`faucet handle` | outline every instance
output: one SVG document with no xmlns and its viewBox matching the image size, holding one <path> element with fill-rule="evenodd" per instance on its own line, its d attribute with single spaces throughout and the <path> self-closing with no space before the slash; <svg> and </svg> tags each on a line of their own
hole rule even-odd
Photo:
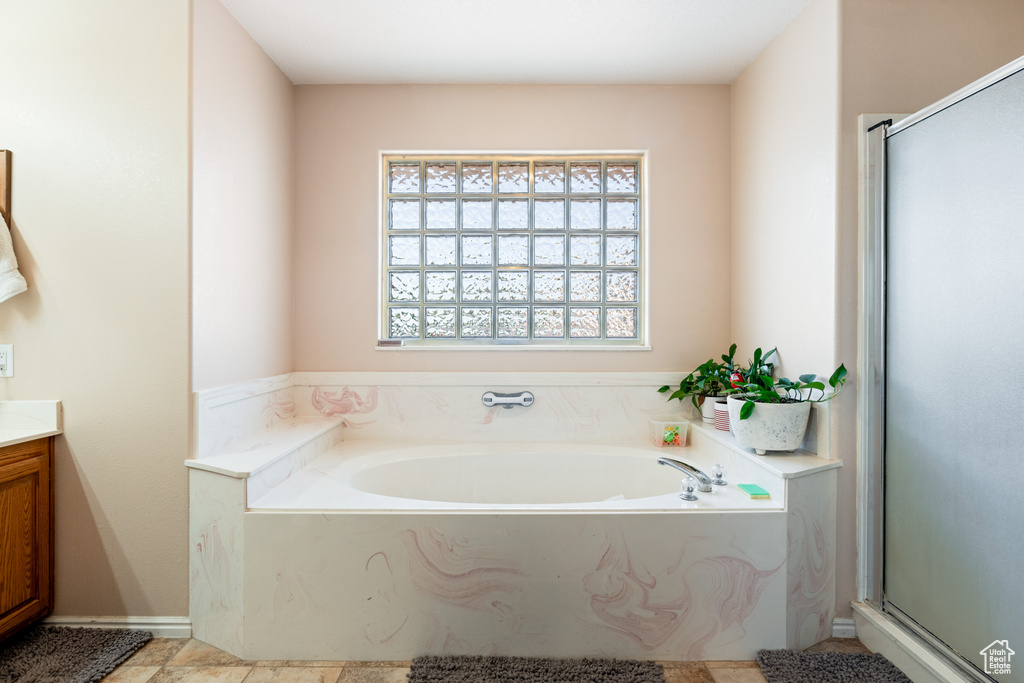
<svg viewBox="0 0 1024 683">
<path fill-rule="evenodd" d="M 724 477 L 727 471 L 723 465 L 719 464 L 716 464 L 711 468 L 712 484 L 718 486 L 724 486 L 728 484 Z"/>
<path fill-rule="evenodd" d="M 681 491 L 679 496 L 682 500 L 689 501 L 697 501 L 698 499 L 694 492 L 698 483 L 695 478 L 691 476 L 688 476 L 681 481 Z"/>
</svg>

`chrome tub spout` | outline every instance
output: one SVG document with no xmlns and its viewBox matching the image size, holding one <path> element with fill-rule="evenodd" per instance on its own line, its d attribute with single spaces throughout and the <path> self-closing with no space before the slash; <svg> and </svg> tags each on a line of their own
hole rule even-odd
<svg viewBox="0 0 1024 683">
<path fill-rule="evenodd" d="M 501 406 L 506 409 L 510 409 L 516 405 L 527 407 L 531 406 L 534 401 L 534 395 L 528 391 L 524 391 L 516 393 L 500 393 L 489 391 L 483 394 L 482 399 L 483 404 L 488 407 Z"/>
<path fill-rule="evenodd" d="M 673 459 L 665 457 L 658 457 L 658 464 L 663 465 L 667 465 L 694 477 L 698 483 L 698 491 L 706 493 L 712 491 L 712 479 L 706 474 L 700 470 L 686 463 Z"/>
</svg>

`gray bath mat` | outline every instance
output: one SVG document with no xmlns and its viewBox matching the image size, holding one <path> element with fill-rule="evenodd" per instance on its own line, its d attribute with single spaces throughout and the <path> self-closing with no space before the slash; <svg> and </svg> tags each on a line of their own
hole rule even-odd
<svg viewBox="0 0 1024 683">
<path fill-rule="evenodd" d="M 661 665 L 654 662 L 625 660 L 583 659 L 553 659 L 509 657 L 451 656 L 426 656 L 413 659 L 408 677 L 409 683 L 665 683 L 664 671 Z"/>
<path fill-rule="evenodd" d="M 0 683 L 89 683 L 98 681 L 133 654 L 152 638 L 149 632 L 132 630 L 33 626 L 0 645 Z"/>
<path fill-rule="evenodd" d="M 844 653 L 803 653 L 790 650 L 760 650 L 757 655 L 757 661 L 766 679 L 771 683 L 910 683 L 910 679 L 881 654 Z"/>
</svg>

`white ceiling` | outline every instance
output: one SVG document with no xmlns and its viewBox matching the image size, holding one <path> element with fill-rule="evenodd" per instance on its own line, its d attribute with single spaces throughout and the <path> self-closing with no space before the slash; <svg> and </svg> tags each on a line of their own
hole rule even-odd
<svg viewBox="0 0 1024 683">
<path fill-rule="evenodd" d="M 221 0 L 228 9 L 295 84 L 340 83 L 730 83 L 799 12 L 809 0 Z"/>
</svg>

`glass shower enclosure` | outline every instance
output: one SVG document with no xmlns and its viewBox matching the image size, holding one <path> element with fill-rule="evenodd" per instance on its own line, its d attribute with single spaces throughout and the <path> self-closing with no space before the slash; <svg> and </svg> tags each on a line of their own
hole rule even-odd
<svg viewBox="0 0 1024 683">
<path fill-rule="evenodd" d="M 960 93 L 889 128 L 885 134 L 884 331 L 884 417 L 882 431 L 882 608 L 945 653 L 972 679 L 1001 681 L 1024 680 L 1024 153 L 1024 59 L 973 89 Z"/>
</svg>

